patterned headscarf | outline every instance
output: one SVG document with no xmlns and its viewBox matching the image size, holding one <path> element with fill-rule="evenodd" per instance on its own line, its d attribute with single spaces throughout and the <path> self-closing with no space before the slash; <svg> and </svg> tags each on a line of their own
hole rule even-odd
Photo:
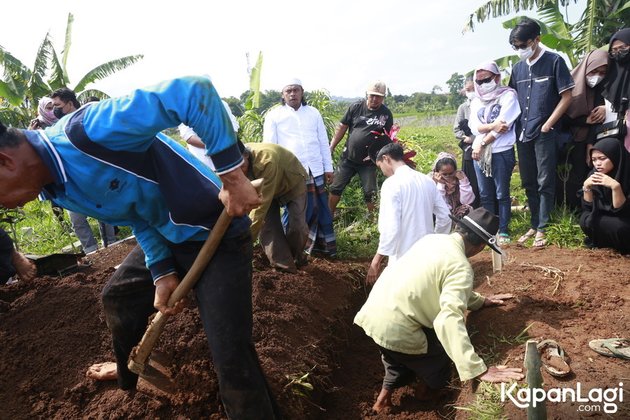
<svg viewBox="0 0 630 420">
<path fill-rule="evenodd" d="M 440 152 L 434 162 L 432 171 L 432 178 L 437 184 L 442 184 L 445 191 L 444 198 L 453 215 L 457 217 L 461 217 L 469 212 L 471 208 L 470 206 L 462 204 L 460 200 L 460 196 L 459 181 L 454 173 L 449 179 L 439 175 L 438 163 L 446 158 L 456 171 L 457 169 L 456 157 L 452 154 L 445 152 Z"/>
<path fill-rule="evenodd" d="M 46 107 L 49 104 L 54 102 L 50 97 L 44 96 L 39 100 L 38 109 L 38 115 L 37 119 L 42 123 L 40 125 L 45 128 L 53 125 L 59 120 L 54 114 L 52 110 L 47 110 Z"/>
<path fill-rule="evenodd" d="M 508 86 L 504 86 L 499 83 L 496 88 L 490 92 L 483 94 L 479 91 L 479 86 L 476 82 L 476 76 L 477 72 L 481 70 L 485 70 L 490 72 L 495 75 L 500 75 L 501 73 L 497 64 L 493 61 L 481 63 L 475 70 L 473 80 L 475 80 L 474 87 L 476 94 L 481 100 L 483 102 L 488 102 L 492 101 L 501 96 L 504 92 L 514 90 Z"/>
</svg>

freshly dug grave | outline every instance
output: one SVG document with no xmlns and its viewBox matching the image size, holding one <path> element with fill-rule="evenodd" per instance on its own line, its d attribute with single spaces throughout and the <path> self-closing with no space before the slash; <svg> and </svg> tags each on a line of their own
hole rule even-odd
<svg viewBox="0 0 630 420">
<path fill-rule="evenodd" d="M 118 390 L 114 383 L 98 383 L 85 378 L 85 370 L 93 363 L 114 359 L 100 303 L 100 289 L 134 243 L 121 243 L 91 256 L 92 266 L 65 277 L 43 277 L 30 284 L 17 283 L 0 289 L 0 419 L 65 418 L 224 418 L 207 346 L 194 301 L 168 325 L 157 348 L 160 361 L 167 367 L 178 388 L 167 394 L 142 382 L 134 395 Z M 277 273 L 270 269 L 259 253 L 254 260 L 254 337 L 263 368 L 287 419 L 355 419 L 364 418 L 427 419 L 466 417 L 466 413 L 452 408 L 469 404 L 475 397 L 469 384 L 460 385 L 455 379 L 453 392 L 443 400 L 426 403 L 415 401 L 411 387 L 396 391 L 393 408 L 388 414 L 374 415 L 370 408 L 380 387 L 383 369 L 375 346 L 351 320 L 368 293 L 362 282 L 368 262 L 314 260 L 297 275 Z M 589 339 L 629 335 L 630 301 L 630 259 L 607 251 L 565 250 L 550 247 L 543 251 L 511 248 L 503 272 L 493 275 L 488 251 L 473 258 L 478 290 L 485 294 L 511 292 L 518 296 L 505 307 L 485 309 L 471 314 L 468 321 L 474 344 L 486 356 L 515 367 L 523 364 L 524 346 L 516 337 L 553 338 L 561 344 L 571 359 L 572 374 L 561 381 L 544 373 L 545 387 L 573 387 L 580 381 L 583 387 L 617 387 L 619 382 L 630 382 L 630 361 L 603 357 L 588 349 Z M 577 404 L 547 404 L 549 418 L 578 418 Z M 508 402 L 503 411 L 511 418 L 524 418 L 527 413 Z M 614 418 L 629 418 L 628 392 Z"/>
</svg>

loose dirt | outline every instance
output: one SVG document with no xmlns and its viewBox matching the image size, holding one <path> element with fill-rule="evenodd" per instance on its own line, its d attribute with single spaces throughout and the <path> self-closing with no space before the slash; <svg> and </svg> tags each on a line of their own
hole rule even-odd
<svg viewBox="0 0 630 420">
<path fill-rule="evenodd" d="M 0 287 L 0 419 L 57 419 L 224 418 L 207 345 L 193 298 L 183 312 L 169 322 L 155 353 L 177 385 L 176 393 L 165 393 L 142 382 L 135 394 L 118 390 L 114 383 L 93 382 L 84 376 L 90 364 L 113 359 L 109 333 L 103 317 L 99 294 L 104 284 L 134 244 L 120 243 L 91 256 L 92 265 L 66 277 L 41 277 L 32 282 Z M 362 284 L 368 262 L 315 259 L 296 275 L 277 273 L 269 268 L 263 256 L 256 254 L 254 264 L 254 338 L 264 371 L 287 419 L 419 419 L 466 418 L 471 415 L 453 407 L 469 405 L 476 397 L 472 383 L 461 384 L 454 378 L 451 392 L 439 401 L 421 402 L 415 400 L 411 387 L 396 391 L 391 412 L 375 416 L 370 409 L 380 388 L 383 370 L 376 347 L 351 320 L 369 292 Z M 514 293 L 517 297 L 505 306 L 469 313 L 468 326 L 474 345 L 487 361 L 522 367 L 526 339 L 555 339 L 569 356 L 572 373 L 561 380 L 543 372 L 545 388 L 574 387 L 580 382 L 582 389 L 619 387 L 622 382 L 630 390 L 630 361 L 601 356 L 588 348 L 590 339 L 628 336 L 630 313 L 630 259 L 605 250 L 566 250 L 550 247 L 541 251 L 510 247 L 504 271 L 493 275 L 490 252 L 484 252 L 471 260 L 476 274 L 475 289 L 484 294 Z M 604 417 L 604 412 L 584 412 L 579 403 L 547 403 L 548 418 Z M 630 394 L 626 391 L 614 418 L 630 418 Z M 503 413 L 510 418 L 526 418 L 526 411 L 506 401 Z"/>
</svg>

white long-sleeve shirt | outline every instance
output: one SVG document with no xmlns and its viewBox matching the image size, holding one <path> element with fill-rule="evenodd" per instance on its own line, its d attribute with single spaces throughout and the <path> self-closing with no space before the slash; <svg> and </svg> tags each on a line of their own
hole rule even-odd
<svg viewBox="0 0 630 420">
<path fill-rule="evenodd" d="M 328 138 L 322 117 L 317 109 L 307 105 L 300 106 L 297 111 L 287 105 L 283 105 L 270 109 L 265 118 L 263 134 L 263 142 L 278 144 L 290 150 L 300 161 L 306 170 L 311 172 L 314 177 L 320 176 L 326 172 L 332 172 L 333 170 Z"/>
<path fill-rule="evenodd" d="M 389 257 L 389 265 L 399 258 L 416 242 L 428 233 L 450 233 L 451 227 L 450 211 L 435 184 L 429 177 L 404 165 L 395 169 L 394 174 L 385 180 L 382 186 L 378 226 L 380 236 L 377 253 Z M 433 214 L 436 218 L 435 229 L 433 223 Z"/>
</svg>

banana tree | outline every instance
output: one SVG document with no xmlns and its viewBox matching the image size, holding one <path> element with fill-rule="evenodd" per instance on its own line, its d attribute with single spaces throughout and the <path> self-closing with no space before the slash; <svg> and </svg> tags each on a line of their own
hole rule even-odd
<svg viewBox="0 0 630 420">
<path fill-rule="evenodd" d="M 15 126 L 26 126 L 28 122 L 35 114 L 39 98 L 48 94 L 59 87 L 68 87 L 74 90 L 81 102 L 89 96 L 96 96 L 100 98 L 108 97 L 107 93 L 94 89 L 85 89 L 88 85 L 111 75 L 130 66 L 143 58 L 143 55 L 132 55 L 112 60 L 97 66 L 84 75 L 73 88 L 70 83 L 67 68 L 68 57 L 71 45 L 72 26 L 74 19 L 72 14 L 68 14 L 63 50 L 61 56 L 56 52 L 48 32 L 38 49 L 33 67 L 29 68 L 7 50 L 0 45 L 0 66 L 2 73 L 0 80 L 0 119 L 5 123 Z"/>
<path fill-rule="evenodd" d="M 568 6 L 572 3 L 577 3 L 577 0 L 491 0 L 480 7 L 471 14 L 464 28 L 464 32 L 474 29 L 474 21 L 483 22 L 491 18 L 503 16 L 517 12 L 535 9 L 540 17 L 538 21 L 541 26 L 541 42 L 550 48 L 565 53 L 574 67 L 580 58 L 593 49 L 598 48 L 606 44 L 611 35 L 630 21 L 630 1 L 625 0 L 587 0 L 584 8 L 579 19 L 574 24 L 569 23 Z M 520 18 L 518 17 L 504 22 L 503 26 L 507 28 L 513 28 Z"/>
</svg>

